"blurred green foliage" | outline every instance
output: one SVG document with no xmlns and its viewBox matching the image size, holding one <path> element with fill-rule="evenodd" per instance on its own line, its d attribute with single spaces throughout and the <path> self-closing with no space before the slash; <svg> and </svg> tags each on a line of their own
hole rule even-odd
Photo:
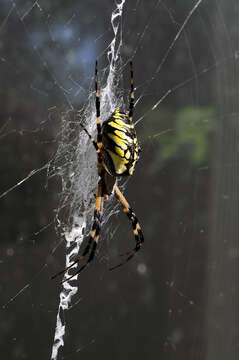
<svg viewBox="0 0 239 360">
<path fill-rule="evenodd" d="M 208 158 L 209 152 L 210 135 L 212 134 L 214 127 L 214 109 L 211 107 L 198 107 L 188 106 L 180 109 L 174 113 L 170 110 L 162 109 L 152 112 L 145 123 L 142 136 L 145 144 L 156 141 L 159 142 L 158 146 L 153 148 L 158 150 L 153 152 L 153 157 L 151 162 L 148 166 L 151 173 L 155 173 L 170 161 L 178 159 L 182 159 L 187 160 L 188 164 L 193 167 L 197 167 L 206 163 Z"/>
</svg>

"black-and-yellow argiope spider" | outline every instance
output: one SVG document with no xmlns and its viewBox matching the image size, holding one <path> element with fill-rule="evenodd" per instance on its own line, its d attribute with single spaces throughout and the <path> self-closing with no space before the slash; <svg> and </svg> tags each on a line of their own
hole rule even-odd
<svg viewBox="0 0 239 360">
<path fill-rule="evenodd" d="M 95 71 L 96 116 L 97 122 L 97 143 L 92 137 L 84 126 L 81 125 L 95 147 L 97 154 L 97 163 L 99 179 L 94 213 L 94 217 L 92 229 L 90 233 L 88 243 L 83 252 L 71 265 L 52 277 L 53 278 L 64 273 L 71 268 L 77 263 L 81 261 L 89 252 L 89 257 L 85 264 L 81 266 L 74 275 L 70 276 L 67 281 L 79 273 L 93 260 L 99 239 L 99 235 L 100 231 L 103 212 L 103 205 L 109 195 L 113 194 L 121 205 L 126 214 L 131 222 L 136 243 L 135 248 L 122 255 L 128 256 L 124 261 L 110 269 L 111 270 L 123 265 L 131 259 L 140 248 L 144 240 L 140 225 L 136 216 L 129 204 L 117 186 L 117 178 L 119 177 L 132 175 L 137 161 L 138 161 L 140 149 L 138 142 L 134 125 L 132 121 L 134 106 L 134 90 L 133 67 L 132 62 L 130 62 L 130 96 L 129 111 L 128 115 L 117 108 L 110 117 L 101 124 L 100 113 L 100 102 L 98 88 L 98 66 L 96 60 Z"/>
</svg>

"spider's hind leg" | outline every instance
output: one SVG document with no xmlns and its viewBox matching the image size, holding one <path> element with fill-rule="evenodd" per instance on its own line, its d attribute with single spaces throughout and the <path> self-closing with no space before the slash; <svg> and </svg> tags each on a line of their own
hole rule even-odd
<svg viewBox="0 0 239 360">
<path fill-rule="evenodd" d="M 53 279 L 65 273 L 75 265 L 85 258 L 88 253 L 90 252 L 88 259 L 85 264 L 81 266 L 79 270 L 78 270 L 72 275 L 66 278 L 63 282 L 68 281 L 76 275 L 80 273 L 85 267 L 89 265 L 89 263 L 93 260 L 98 243 L 100 230 L 101 228 L 101 224 L 103 212 L 103 205 L 104 199 L 102 191 L 102 180 L 100 180 L 98 184 L 98 192 L 97 192 L 95 208 L 94 213 L 94 218 L 92 228 L 89 237 L 88 242 L 81 256 L 80 256 L 68 267 L 54 275 L 52 278 Z"/>
<path fill-rule="evenodd" d="M 67 281 L 73 277 L 78 274 L 85 268 L 86 268 L 93 259 L 94 258 L 99 239 L 99 235 L 101 227 L 101 224 L 103 212 L 103 207 L 104 199 L 102 190 L 103 190 L 102 184 L 102 180 L 100 180 L 98 184 L 98 190 L 96 198 L 96 201 L 94 213 L 94 218 L 92 228 L 90 233 L 88 242 L 82 254 L 77 261 L 78 262 L 83 259 L 84 259 L 86 255 L 90 252 L 88 259 L 85 264 L 81 266 L 79 270 L 77 270 L 75 274 L 67 278 L 65 281 Z"/>
<path fill-rule="evenodd" d="M 122 205 L 123 209 L 123 211 L 127 216 L 131 222 L 136 243 L 135 248 L 121 255 L 122 256 L 126 255 L 127 256 L 125 260 L 119 264 L 110 268 L 110 270 L 112 270 L 121 266 L 128 262 L 140 249 L 144 240 L 143 234 L 140 225 L 136 216 L 129 204 L 123 195 L 120 191 L 117 185 L 115 185 L 114 190 L 114 194 L 118 202 Z"/>
</svg>

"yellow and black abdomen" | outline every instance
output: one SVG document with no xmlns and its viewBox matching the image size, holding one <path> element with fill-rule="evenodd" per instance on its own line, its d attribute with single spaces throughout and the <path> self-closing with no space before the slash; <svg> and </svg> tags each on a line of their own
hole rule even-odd
<svg viewBox="0 0 239 360">
<path fill-rule="evenodd" d="M 102 125 L 102 150 L 103 164 L 106 170 L 110 175 L 115 176 L 125 176 L 132 175 L 137 161 L 138 161 L 140 148 L 138 142 L 134 125 L 132 123 L 129 118 L 129 116 L 122 112 L 118 109 L 116 109 L 109 119 L 105 121 Z"/>
</svg>

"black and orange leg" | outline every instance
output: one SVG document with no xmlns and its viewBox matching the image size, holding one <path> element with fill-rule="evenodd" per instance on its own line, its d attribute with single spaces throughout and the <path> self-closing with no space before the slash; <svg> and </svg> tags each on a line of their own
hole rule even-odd
<svg viewBox="0 0 239 360">
<path fill-rule="evenodd" d="M 134 85 L 133 68 L 133 64 L 131 60 L 130 62 L 130 95 L 129 112 L 129 117 L 132 122 L 133 113 L 134 109 Z"/>
<path fill-rule="evenodd" d="M 131 222 L 136 243 L 135 248 L 129 251 L 125 254 L 122 254 L 127 256 L 125 260 L 119 264 L 109 269 L 112 270 L 121 266 L 128 262 L 140 249 L 144 240 L 143 234 L 140 225 L 136 216 L 129 204 L 123 195 L 120 191 L 117 185 L 115 185 L 114 190 L 114 194 L 117 200 L 121 205 L 123 209 L 123 211 L 127 216 Z"/>
<path fill-rule="evenodd" d="M 100 101 L 98 87 L 98 63 L 96 60 L 95 67 L 95 94 L 96 98 L 95 100 L 96 110 L 97 130 L 97 158 L 98 164 L 97 162 L 98 169 L 98 173 L 101 177 L 102 167 L 102 156 L 101 152 L 102 144 L 102 132 L 100 114 Z"/>
<path fill-rule="evenodd" d="M 88 136 L 90 140 L 93 144 L 95 148 L 96 152 L 98 149 L 97 143 L 94 139 L 90 134 L 84 125 L 80 124 L 81 126 Z"/>
<path fill-rule="evenodd" d="M 95 67 L 95 99 L 96 111 L 97 129 L 97 143 L 99 150 L 99 152 L 102 146 L 102 138 L 101 127 L 100 110 L 100 101 L 98 87 L 98 64 L 96 60 Z"/>
<path fill-rule="evenodd" d="M 90 253 L 88 258 L 85 264 L 80 267 L 75 273 L 63 281 L 64 282 L 69 280 L 79 273 L 93 260 L 98 243 L 99 239 L 99 235 L 101 227 L 101 224 L 103 212 L 103 207 L 104 199 L 102 196 L 102 190 L 103 192 L 102 186 L 102 182 L 100 179 L 98 186 L 98 192 L 97 192 L 95 208 L 94 213 L 94 217 L 92 229 L 90 233 L 88 242 L 81 256 L 80 256 L 68 267 L 58 273 L 52 277 L 52 279 L 64 273 L 70 269 L 76 264 L 78 263 L 85 258 L 88 253 Z"/>
<path fill-rule="evenodd" d="M 102 131 L 101 127 L 100 110 L 100 101 L 98 87 L 98 64 L 96 60 L 95 67 L 95 102 L 96 110 L 97 130 L 97 141 L 95 141 L 88 131 L 85 127 L 85 126 L 81 124 L 82 127 L 88 136 L 90 140 L 93 144 L 97 153 L 98 167 L 98 172 L 100 176 L 102 169 L 102 158 L 101 154 L 102 142 Z"/>
</svg>

